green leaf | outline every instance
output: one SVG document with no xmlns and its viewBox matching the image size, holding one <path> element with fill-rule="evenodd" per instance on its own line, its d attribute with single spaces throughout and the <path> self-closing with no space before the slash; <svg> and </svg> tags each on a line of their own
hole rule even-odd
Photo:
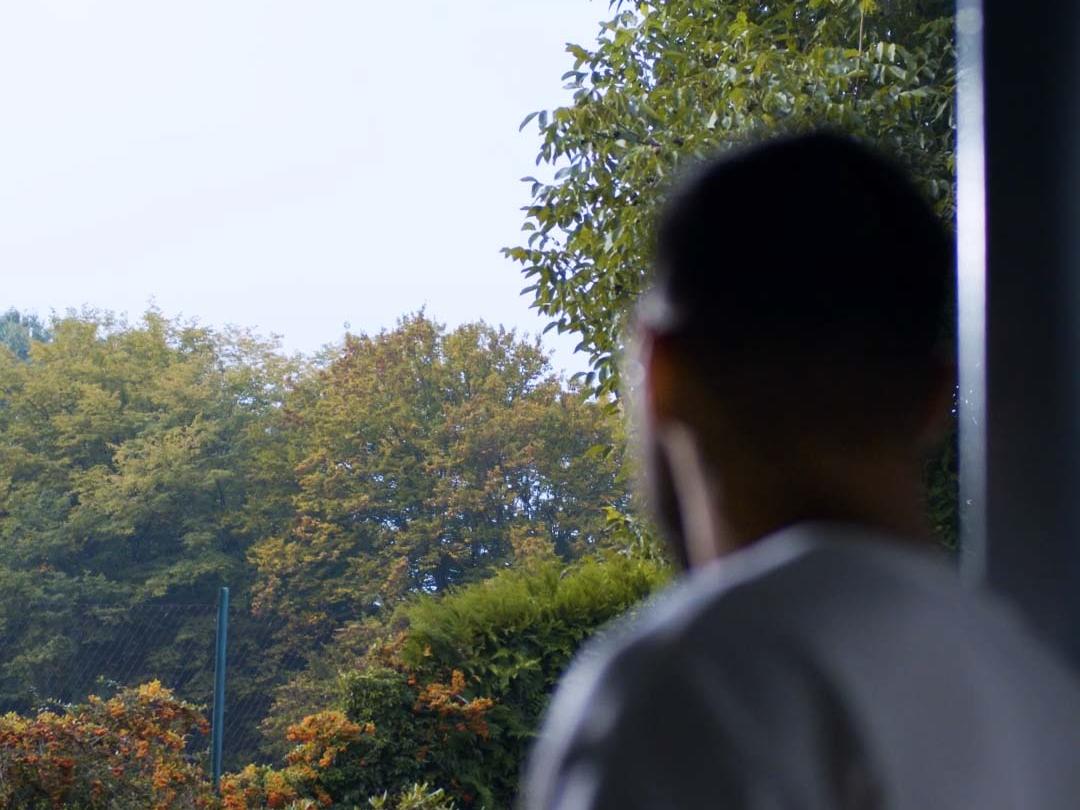
<svg viewBox="0 0 1080 810">
<path fill-rule="evenodd" d="M 528 114 L 522 121 L 519 126 L 519 131 L 521 131 L 535 118 L 541 113 L 537 111 Z"/>
</svg>

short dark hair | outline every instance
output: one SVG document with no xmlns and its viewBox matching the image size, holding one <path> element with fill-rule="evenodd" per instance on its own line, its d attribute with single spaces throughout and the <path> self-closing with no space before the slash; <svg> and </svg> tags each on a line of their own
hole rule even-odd
<svg viewBox="0 0 1080 810">
<path fill-rule="evenodd" d="M 833 364 L 849 376 L 909 376 L 939 366 L 953 281 L 953 248 L 950 233 L 900 168 L 859 143 L 844 136 L 821 133 L 773 141 L 725 155 L 705 165 L 672 196 L 658 227 L 654 286 L 641 316 L 648 326 L 685 341 L 690 359 L 706 363 L 711 374 L 739 368 Z"/>
<path fill-rule="evenodd" d="M 717 350 L 729 353 L 752 349 L 755 342 L 774 350 L 830 350 L 888 361 L 918 360 L 934 352 L 939 345 L 952 272 L 952 245 L 946 229 L 905 175 L 891 163 L 852 139 L 826 133 L 774 141 L 709 162 L 673 196 L 662 218 L 658 233 L 655 289 L 669 311 L 670 328 L 712 338 Z"/>
</svg>

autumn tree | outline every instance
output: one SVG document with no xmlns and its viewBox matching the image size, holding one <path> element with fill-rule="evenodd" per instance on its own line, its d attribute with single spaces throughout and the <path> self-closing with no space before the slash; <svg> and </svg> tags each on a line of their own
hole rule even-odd
<svg viewBox="0 0 1080 810">
<path fill-rule="evenodd" d="M 610 423 L 604 409 L 554 377 L 539 343 L 520 340 L 511 332 L 476 323 L 448 331 L 422 314 L 403 319 L 395 329 L 372 336 L 349 336 L 338 354 L 287 403 L 287 416 L 306 437 L 304 456 L 298 465 L 294 517 L 286 529 L 260 541 L 249 554 L 260 575 L 258 606 L 290 620 L 290 643 L 308 647 L 348 621 L 381 612 L 409 594 L 436 592 L 483 577 L 530 553 L 549 553 L 571 560 L 600 545 L 604 537 L 603 507 L 625 501 L 618 456 L 589 453 L 594 446 L 610 444 Z"/>
<path fill-rule="evenodd" d="M 189 642 L 212 637 L 212 611 L 154 610 L 162 605 L 213 605 L 219 585 L 233 585 L 242 608 L 251 574 L 244 555 L 254 536 L 274 529 L 281 498 L 272 493 L 263 464 L 271 455 L 289 463 L 272 423 L 292 366 L 270 346 L 243 332 L 224 332 L 169 321 L 152 311 L 138 324 L 127 324 L 103 314 L 88 313 L 56 320 L 50 342 L 34 341 L 26 361 L 0 350 L 0 702 L 22 708 L 39 698 L 82 699 L 98 674 L 111 677 L 121 655 L 126 676 L 140 678 L 179 671 Z M 162 618 L 140 631 L 134 623 L 143 615 Z M 288 475 L 273 485 L 290 486 Z"/>
<path fill-rule="evenodd" d="M 612 426 L 604 408 L 554 377 L 538 344 L 481 324 L 448 331 L 423 316 L 407 317 L 397 329 L 375 336 L 349 337 L 337 350 L 311 362 L 283 358 L 272 345 L 239 330 L 218 331 L 167 319 L 152 311 L 133 325 L 96 312 L 57 319 L 50 340 L 34 340 L 25 358 L 0 350 L 0 705 L 27 711 L 42 699 L 79 700 L 95 688 L 98 676 L 130 683 L 157 677 L 189 699 L 208 699 L 214 604 L 221 584 L 233 593 L 229 706 L 243 706 L 252 731 L 277 685 L 305 667 L 337 628 L 351 621 L 376 616 L 408 594 L 446 590 L 526 558 L 577 558 L 607 541 L 605 511 L 625 501 L 619 457 L 592 449 L 612 444 Z M 245 753 L 233 738 L 230 753 Z"/>
</svg>

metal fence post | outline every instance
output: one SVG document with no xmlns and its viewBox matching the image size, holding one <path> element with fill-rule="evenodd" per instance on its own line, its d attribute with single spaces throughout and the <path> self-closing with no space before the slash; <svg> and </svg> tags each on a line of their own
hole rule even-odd
<svg viewBox="0 0 1080 810">
<path fill-rule="evenodd" d="M 211 757 L 212 779 L 214 790 L 219 792 L 222 766 L 224 723 L 225 678 L 227 645 L 229 587 L 221 587 L 219 595 L 216 644 L 214 690 L 211 736 Z"/>
</svg>

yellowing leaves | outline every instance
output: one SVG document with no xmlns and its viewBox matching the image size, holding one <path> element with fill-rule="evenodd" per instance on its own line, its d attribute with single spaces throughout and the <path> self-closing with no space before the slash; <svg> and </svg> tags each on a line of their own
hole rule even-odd
<svg viewBox="0 0 1080 810">
<path fill-rule="evenodd" d="M 187 734 L 205 729 L 205 721 L 194 707 L 175 698 L 157 682 L 122 690 L 106 701 L 96 697 L 84 704 L 67 708 L 62 714 L 46 711 L 31 717 L 9 714 L 0 719 L 0 807 L 31 807 L 43 795 L 57 807 L 76 806 L 94 808 L 121 806 L 210 808 L 216 803 L 205 774 L 187 759 L 184 750 Z"/>
<path fill-rule="evenodd" d="M 285 529 L 263 538 L 248 553 L 259 572 L 256 601 L 261 611 L 275 611 L 297 631 L 288 636 L 307 650 L 313 641 L 328 640 L 335 628 L 393 607 L 409 594 L 435 592 L 480 578 L 515 558 L 514 539 L 527 530 L 566 560 L 602 546 L 606 539 L 599 502 L 625 503 L 628 496 L 619 454 L 586 462 L 584 452 L 594 444 L 617 445 L 612 420 L 604 407 L 556 379 L 540 346 L 505 330 L 474 323 L 448 330 L 421 314 L 404 318 L 395 329 L 375 335 L 351 336 L 317 375 L 307 380 L 286 406 L 303 427 L 304 453 L 295 470 L 294 516 Z M 319 622 L 300 625 L 317 611 Z"/>
</svg>

